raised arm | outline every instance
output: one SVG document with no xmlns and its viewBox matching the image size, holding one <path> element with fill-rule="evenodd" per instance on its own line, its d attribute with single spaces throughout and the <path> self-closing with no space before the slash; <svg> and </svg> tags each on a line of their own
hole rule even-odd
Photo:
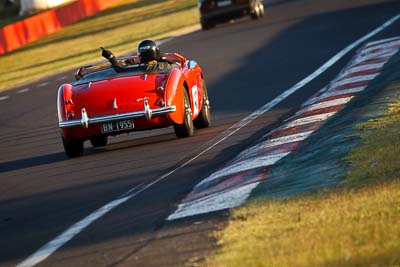
<svg viewBox="0 0 400 267">
<path fill-rule="evenodd" d="M 109 50 L 104 48 L 105 47 L 100 47 L 102 51 L 102 56 L 108 60 L 111 64 L 113 68 L 116 72 L 124 72 L 125 70 L 123 66 L 116 60 L 116 58 L 113 53 Z"/>
</svg>

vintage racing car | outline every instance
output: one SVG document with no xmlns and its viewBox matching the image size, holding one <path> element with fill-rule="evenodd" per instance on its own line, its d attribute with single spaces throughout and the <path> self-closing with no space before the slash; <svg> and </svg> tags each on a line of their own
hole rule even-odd
<svg viewBox="0 0 400 267">
<path fill-rule="evenodd" d="M 249 14 L 251 18 L 255 20 L 260 18 L 264 16 L 264 6 L 262 0 L 199 0 L 198 3 L 200 14 L 200 20 L 203 31 L 209 29 L 213 27 L 218 23 L 229 21 L 230 19 L 234 19 L 242 17 Z"/>
<path fill-rule="evenodd" d="M 75 76 L 77 81 L 61 85 L 58 92 L 58 115 L 60 131 L 65 151 L 68 157 L 76 157 L 82 155 L 84 150 L 84 141 L 89 140 L 94 147 L 107 145 L 107 137 L 129 132 L 173 126 L 177 137 L 185 137 L 193 135 L 194 128 L 204 128 L 210 126 L 210 105 L 202 69 L 194 60 L 189 60 L 177 53 L 168 53 L 163 55 L 169 62 L 174 62 L 178 67 L 167 70 L 162 70 L 150 73 L 146 72 L 137 56 L 128 57 L 134 64 L 128 65 L 129 70 L 119 73 L 114 70 L 109 62 L 104 61 L 80 67 Z M 122 63 L 127 57 L 116 59 Z"/>
</svg>

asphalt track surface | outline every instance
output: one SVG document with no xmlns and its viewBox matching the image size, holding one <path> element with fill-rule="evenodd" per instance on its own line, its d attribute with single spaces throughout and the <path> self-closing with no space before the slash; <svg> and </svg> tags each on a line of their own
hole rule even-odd
<svg viewBox="0 0 400 267">
<path fill-rule="evenodd" d="M 176 139 L 172 128 L 111 138 L 109 147 L 94 149 L 87 144 L 84 157 L 69 160 L 64 154 L 57 126 L 56 107 L 57 88 L 62 83 L 72 79 L 72 72 L 63 73 L 0 94 L 0 266 L 12 266 L 18 264 L 76 222 L 135 187 L 152 182 L 180 166 L 215 143 L 230 126 L 271 100 L 307 76 L 348 45 L 371 31 L 400 12 L 400 2 L 361 0 L 354 1 L 291 1 L 267 2 L 265 17 L 257 22 L 246 19 L 219 26 L 211 31 L 197 32 L 174 39 L 162 45 L 162 51 L 177 51 L 190 58 L 196 59 L 204 69 L 212 106 L 213 126 L 208 129 L 198 130 L 192 138 Z M 251 144 L 260 136 L 279 125 L 281 121 L 294 113 L 305 100 L 325 86 L 344 66 L 354 53 L 350 53 L 320 76 L 274 108 L 191 162 L 111 211 L 89 226 L 39 265 L 48 266 L 177 266 L 203 250 L 211 248 L 206 237 L 214 222 L 223 221 L 221 212 L 209 215 L 169 222 L 164 221 L 175 209 L 180 200 L 199 182 Z M 400 35 L 400 23 L 397 22 L 368 41 Z M 203 228 L 196 226 L 207 220 Z"/>
</svg>

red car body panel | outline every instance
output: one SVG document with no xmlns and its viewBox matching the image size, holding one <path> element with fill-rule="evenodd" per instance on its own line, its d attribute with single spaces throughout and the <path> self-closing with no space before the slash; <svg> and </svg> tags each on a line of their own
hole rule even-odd
<svg viewBox="0 0 400 267">
<path fill-rule="evenodd" d="M 184 97 L 183 90 L 187 90 L 190 99 L 192 115 L 192 120 L 196 119 L 203 104 L 203 75 L 201 67 L 193 61 L 189 61 L 181 55 L 175 53 L 166 55 L 167 59 L 180 63 L 180 68 L 175 68 L 171 70 L 158 73 L 132 73 L 126 72 L 122 74 L 112 73 L 114 70 L 104 62 L 98 64 L 90 65 L 87 69 L 95 69 L 89 73 L 106 72 L 111 74 L 105 78 L 99 77 L 93 80 L 85 79 L 85 75 L 81 75 L 80 80 L 73 83 L 60 85 L 58 96 L 58 115 L 61 132 L 64 139 L 74 139 L 87 140 L 94 136 L 105 135 L 115 135 L 126 132 L 151 129 L 170 126 L 174 124 L 182 124 L 184 120 Z M 131 119 L 134 125 L 133 129 L 108 132 L 102 132 L 102 124 L 121 120 L 123 119 Z"/>
</svg>

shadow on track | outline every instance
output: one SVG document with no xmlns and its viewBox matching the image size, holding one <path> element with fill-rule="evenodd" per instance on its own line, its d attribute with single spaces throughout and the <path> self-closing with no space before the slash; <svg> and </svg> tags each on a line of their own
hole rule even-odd
<svg viewBox="0 0 400 267">
<path fill-rule="evenodd" d="M 55 163 L 58 162 L 65 160 L 67 158 L 65 154 L 65 153 L 60 152 L 58 153 L 54 153 L 46 155 L 28 158 L 16 160 L 14 161 L 4 162 L 0 163 L 0 173 L 23 169 L 42 165 Z"/>
<path fill-rule="evenodd" d="M 81 157 L 88 157 L 92 155 L 127 149 L 132 149 L 130 148 L 137 147 L 146 146 L 152 144 L 156 144 L 161 142 L 165 142 L 176 139 L 175 134 L 163 134 L 160 135 L 130 140 L 126 140 L 113 143 L 103 147 L 95 148 L 89 147 L 85 147 L 84 155 Z M 16 160 L 5 162 L 0 163 L 0 173 L 9 172 L 33 167 L 61 162 L 67 160 L 71 160 L 65 155 L 64 151 L 55 153 Z M 84 143 L 88 144 L 88 141 Z"/>
</svg>

